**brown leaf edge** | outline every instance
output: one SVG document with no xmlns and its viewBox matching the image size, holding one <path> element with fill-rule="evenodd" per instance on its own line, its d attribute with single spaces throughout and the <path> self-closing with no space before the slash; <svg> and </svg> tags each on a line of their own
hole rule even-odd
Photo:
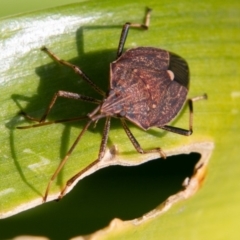
<svg viewBox="0 0 240 240">
<path fill-rule="evenodd" d="M 214 148 L 214 142 L 201 142 L 199 143 L 195 143 L 188 145 L 182 146 L 176 149 L 171 150 L 167 152 L 167 156 L 170 156 L 182 154 L 189 154 L 193 152 L 200 153 L 201 157 L 194 167 L 194 173 L 190 178 L 186 178 L 183 183 L 183 190 L 182 190 L 171 196 L 153 210 L 145 214 L 141 217 L 128 221 L 123 221 L 117 218 L 113 219 L 107 227 L 96 232 L 92 234 L 84 236 L 80 236 L 72 238 L 71 240 L 94 240 L 101 239 L 109 233 L 136 226 L 146 222 L 153 218 L 163 214 L 171 208 L 175 204 L 181 201 L 189 198 L 195 194 L 201 187 L 206 176 L 208 163 Z M 97 167 L 97 169 L 102 168 L 107 166 L 106 162 L 112 161 L 110 165 L 130 165 L 129 162 L 122 161 L 118 158 L 116 154 L 117 150 L 115 146 L 108 150 L 102 162 Z M 138 165 L 150 160 L 148 159 L 131 165 Z M 156 158 L 155 154 L 150 154 L 152 159 Z"/>
<path fill-rule="evenodd" d="M 183 190 L 182 190 L 171 196 L 153 210 L 147 213 L 139 218 L 128 221 L 123 221 L 119 219 L 113 219 L 109 225 L 109 226 L 92 234 L 87 236 L 74 238 L 75 239 L 94 240 L 103 235 L 115 229 L 124 228 L 128 226 L 134 225 L 135 226 L 147 221 L 157 216 L 162 214 L 171 208 L 175 204 L 180 201 L 188 198 L 194 195 L 198 191 L 201 186 L 206 175 L 207 166 L 209 162 L 210 157 L 214 148 L 214 142 L 200 142 L 182 146 L 165 152 L 167 156 L 172 156 L 182 154 L 189 154 L 193 152 L 200 153 L 201 157 L 195 166 L 193 174 L 191 178 L 186 178 L 183 183 Z M 141 161 L 135 162 L 130 162 L 121 158 L 118 154 L 118 150 L 116 145 L 114 145 L 110 148 L 108 148 L 103 159 L 96 165 L 92 167 L 76 180 L 74 184 L 68 190 L 69 193 L 77 183 L 78 181 L 102 168 L 114 165 L 130 166 L 139 165 L 149 161 L 153 159 L 159 158 L 159 155 L 156 153 L 147 154 L 145 159 Z M 27 210 L 41 204 L 43 199 L 39 198 L 35 200 L 19 206 L 13 210 L 8 212 L 3 213 L 0 217 L 5 218 L 16 214 L 23 211 Z M 59 194 L 53 194 L 49 196 L 48 202 L 57 198 Z"/>
</svg>

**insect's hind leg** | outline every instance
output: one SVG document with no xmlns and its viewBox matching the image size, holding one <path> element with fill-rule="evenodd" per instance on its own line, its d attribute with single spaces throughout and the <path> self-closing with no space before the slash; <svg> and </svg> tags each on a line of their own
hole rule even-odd
<svg viewBox="0 0 240 240">
<path fill-rule="evenodd" d="M 135 23 L 130 23 L 128 22 L 124 24 L 122 30 L 118 47 L 117 54 L 117 58 L 119 58 L 122 54 L 123 50 L 127 37 L 129 30 L 130 27 L 139 28 L 141 28 L 147 30 L 149 28 L 150 20 L 150 14 L 152 10 L 153 9 L 147 8 L 146 11 L 144 22 L 143 24 Z"/>
<path fill-rule="evenodd" d="M 93 82 L 90 79 L 81 69 L 81 68 L 73 64 L 62 59 L 61 59 L 47 48 L 47 47 L 44 46 L 40 49 L 45 52 L 56 61 L 65 66 L 69 67 L 74 70 L 74 72 L 83 78 L 93 89 L 101 95 L 104 96 L 106 95 L 104 91 L 103 91 Z"/>
<path fill-rule="evenodd" d="M 157 148 L 149 150 L 143 150 L 142 148 L 130 130 L 127 125 L 125 120 L 123 119 L 121 119 L 121 122 L 124 129 L 128 137 L 135 148 L 139 153 L 143 154 L 157 152 L 155 153 L 159 153 L 160 156 L 165 159 L 166 157 L 165 153 L 160 149 L 162 148 Z"/>
<path fill-rule="evenodd" d="M 165 130 L 168 131 L 178 134 L 186 136 L 190 136 L 193 132 L 193 102 L 201 100 L 207 99 L 207 94 L 203 94 L 203 95 L 188 99 L 189 113 L 189 129 L 185 129 L 171 126 L 167 125 L 159 127 L 160 128 Z"/>
</svg>

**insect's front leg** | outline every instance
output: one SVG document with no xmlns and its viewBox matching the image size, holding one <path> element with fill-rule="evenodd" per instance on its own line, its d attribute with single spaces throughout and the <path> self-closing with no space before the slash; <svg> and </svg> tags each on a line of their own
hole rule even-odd
<svg viewBox="0 0 240 240">
<path fill-rule="evenodd" d="M 110 122 L 111 118 L 109 117 L 107 117 L 104 128 L 103 133 L 103 135 L 97 159 L 87 166 L 82 170 L 69 179 L 61 192 L 58 198 L 59 201 L 66 193 L 68 188 L 82 175 L 88 170 L 92 167 L 96 165 L 101 161 L 104 156 L 106 149 L 107 142 L 109 134 L 110 126 Z M 46 200 L 46 193 L 44 199 Z M 48 191 L 49 187 L 48 187 L 47 192 L 48 194 Z M 55 178 L 54 174 L 53 177 Z"/>
<path fill-rule="evenodd" d="M 58 97 L 60 97 L 70 99 L 79 100 L 92 103 L 95 104 L 100 104 L 101 102 L 100 100 L 87 96 L 81 95 L 81 94 L 64 91 L 57 91 L 59 92 L 55 93 L 48 107 L 43 115 L 40 119 L 35 118 L 30 116 L 26 113 L 22 111 L 21 114 L 27 119 L 38 122 L 39 124 L 35 126 L 40 126 L 48 124 L 48 123 L 45 122 L 45 121 L 47 117 L 54 105 Z M 70 120 L 72 119 L 62 119 L 64 120 L 60 120 L 54 121 L 55 123 L 60 122 L 72 121 Z M 23 126 L 25 127 L 18 127 L 21 128 L 29 128 L 33 126 L 31 126 L 27 127 Z M 75 120 L 80 119 L 81 119 L 81 117 L 79 117 Z M 43 124 L 43 123 L 45 123 L 47 124 Z M 74 120 L 73 118 L 72 120 Z"/>
<path fill-rule="evenodd" d="M 49 192 L 50 189 L 53 182 L 65 164 L 69 158 L 69 157 L 84 134 L 92 122 L 91 119 L 85 126 L 80 133 L 75 141 L 71 147 L 68 151 L 64 158 L 62 160 L 52 176 L 49 181 L 43 198 L 43 202 L 46 202 Z"/>
</svg>

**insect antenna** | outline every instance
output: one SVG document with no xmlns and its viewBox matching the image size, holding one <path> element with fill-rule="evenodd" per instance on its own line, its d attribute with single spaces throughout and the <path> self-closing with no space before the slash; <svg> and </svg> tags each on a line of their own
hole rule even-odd
<svg viewBox="0 0 240 240">
<path fill-rule="evenodd" d="M 23 126 L 18 126 L 17 129 L 25 129 L 38 127 L 54 124 L 68 122 L 81 121 L 79 120 L 89 119 L 89 117 L 87 116 L 81 116 L 83 117 L 78 117 L 67 119 L 62 119 L 53 121 L 43 122 L 31 125 Z"/>
</svg>

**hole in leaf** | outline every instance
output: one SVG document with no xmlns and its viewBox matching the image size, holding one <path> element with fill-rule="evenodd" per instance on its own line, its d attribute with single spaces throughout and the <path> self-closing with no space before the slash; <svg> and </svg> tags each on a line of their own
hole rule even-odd
<svg viewBox="0 0 240 240">
<path fill-rule="evenodd" d="M 107 226 L 112 219 L 117 218 L 124 220 L 130 220 L 140 217 L 156 207 L 170 196 L 178 192 L 182 189 L 182 184 L 185 178 L 192 176 L 196 164 L 202 156 L 198 153 L 192 153 L 187 155 L 183 154 L 169 157 L 165 160 L 158 159 L 136 166 L 129 167 L 117 166 L 113 166 L 102 169 L 87 177 L 80 181 L 71 192 L 64 197 L 60 202 L 54 202 L 46 203 L 37 207 L 6 219 L 0 220 L 0 227 L 1 231 L 0 236 L 1 239 L 7 239 L 22 235 L 33 235 L 44 236 L 53 239 L 68 239 L 75 236 L 89 234 Z"/>
</svg>

